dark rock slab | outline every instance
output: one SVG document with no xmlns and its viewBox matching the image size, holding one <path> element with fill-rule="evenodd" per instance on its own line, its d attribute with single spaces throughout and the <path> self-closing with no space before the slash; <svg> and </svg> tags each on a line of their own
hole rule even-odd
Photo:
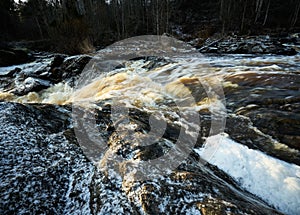
<svg viewBox="0 0 300 215">
<path fill-rule="evenodd" d="M 32 59 L 28 53 L 27 51 L 20 49 L 3 49 L 1 50 L 0 51 L 0 67 L 22 64 L 28 62 Z"/>
<path fill-rule="evenodd" d="M 246 72 L 242 75 L 230 75 L 226 77 L 227 81 L 238 84 L 238 88 L 225 89 L 225 93 L 227 101 L 227 106 L 229 111 L 248 118 L 251 122 L 253 127 L 255 127 L 265 134 L 270 136 L 279 142 L 284 144 L 291 149 L 300 149 L 299 140 L 300 117 L 299 114 L 300 92 L 299 90 L 300 78 L 298 74 L 274 74 L 250 72 Z M 274 156 L 289 162 L 297 163 L 299 166 L 299 153 L 290 154 L 286 153 L 281 154 L 275 147 L 269 145 L 270 141 L 261 141 L 265 146 L 261 151 L 268 151 Z M 242 130 L 239 131 L 232 125 L 233 130 L 230 134 L 236 136 L 242 132 Z M 248 141 L 255 139 L 255 135 L 251 138 L 248 136 L 254 132 L 245 132 L 245 136 Z M 239 137 L 238 142 L 244 142 Z M 254 146 L 251 144 L 246 144 L 250 147 Z M 235 135 L 233 131 L 238 131 Z M 269 150 L 266 149 L 270 146 Z"/>
<path fill-rule="evenodd" d="M 300 156 L 299 151 L 292 150 L 296 148 L 296 147 L 292 145 L 292 142 L 280 141 L 276 141 L 275 137 L 280 137 L 282 134 L 282 132 L 278 134 L 274 134 L 273 126 L 277 124 L 276 120 L 272 123 L 266 123 L 266 121 L 271 122 L 274 118 L 269 119 L 261 120 L 262 121 L 257 120 L 253 117 L 245 117 L 243 113 L 243 115 L 235 115 L 233 114 L 228 116 L 227 121 L 225 132 L 229 134 L 231 138 L 240 143 L 247 146 L 252 149 L 259 150 L 269 155 L 284 161 L 295 164 L 300 165 Z M 247 115 L 254 114 L 256 118 L 255 111 L 249 111 Z M 294 125 L 288 125 L 287 129 L 290 131 L 294 130 L 289 127 Z M 275 119 L 279 119 L 275 115 Z M 299 120 L 295 126 L 296 127 L 299 122 Z M 299 135 L 295 135 L 294 138 L 295 138 Z M 270 136 L 273 134 L 274 136 Z"/>
</svg>

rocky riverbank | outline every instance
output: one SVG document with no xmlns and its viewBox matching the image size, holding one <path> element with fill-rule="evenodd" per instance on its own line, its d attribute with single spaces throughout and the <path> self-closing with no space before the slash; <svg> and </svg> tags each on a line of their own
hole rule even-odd
<svg viewBox="0 0 300 215">
<path fill-rule="evenodd" d="M 175 36 L 179 39 L 187 42 L 196 48 L 202 53 L 233 54 L 265 54 L 288 55 L 296 55 L 300 50 L 300 33 L 293 33 L 295 34 L 281 35 L 271 35 L 249 36 L 239 36 L 235 35 L 229 36 L 221 36 L 220 34 L 216 34 L 208 38 L 187 38 L 182 34 Z M 44 50 L 43 42 L 47 48 L 48 41 L 38 41 L 36 42 L 18 42 L 0 45 L 0 66 L 7 66 L 27 63 L 34 60 L 35 53 L 29 50 Z"/>
<path fill-rule="evenodd" d="M 271 36 L 267 35 L 263 36 L 244 36 L 246 37 L 238 36 L 233 36 L 217 38 L 211 38 L 207 39 L 204 43 L 199 46 L 196 42 L 197 40 L 192 42 L 192 44 L 196 45 L 201 53 L 207 53 L 230 54 L 264 54 L 287 55 L 295 55 L 299 52 L 300 42 L 300 38 L 299 34 L 293 34 L 285 36 Z"/>
<path fill-rule="evenodd" d="M 139 58 L 124 63 L 106 74 L 100 74 L 99 79 L 91 85 L 87 86 L 87 94 L 94 98 L 92 106 L 72 106 L 72 99 L 78 95 L 73 93 L 76 80 L 93 56 L 89 55 L 69 56 L 59 54 L 33 53 L 34 61 L 24 64 L 0 68 L 0 191 L 0 214 L 41 214 L 225 214 L 298 214 L 300 186 L 299 176 L 300 168 L 299 138 L 298 129 L 300 125 L 299 107 L 300 95 L 299 55 L 247 55 L 199 55 L 197 59 L 179 60 L 153 57 Z M 174 148 L 180 151 L 178 140 L 180 135 L 185 134 L 184 143 L 188 144 L 196 129 L 198 136 L 188 155 L 179 166 L 167 174 L 156 175 L 146 180 L 132 180 L 139 177 L 139 172 L 135 171 L 130 172 L 132 165 L 142 166 L 151 161 L 165 156 Z M 213 88 L 217 77 L 222 79 L 221 86 L 225 100 L 209 97 L 205 88 L 202 84 L 204 80 Z M 155 123 L 166 125 L 160 138 L 150 145 L 144 145 L 145 135 L 152 131 Z M 129 105 L 128 114 L 120 114 L 116 116 L 116 107 L 122 102 Z M 194 113 L 198 114 L 200 123 L 196 124 L 184 119 Z M 293 39 L 285 42 L 296 46 L 285 45 L 281 41 L 282 47 L 294 49 L 297 45 L 298 41 Z M 221 116 L 225 117 L 221 123 L 227 122 L 226 127 L 211 125 Z M 193 95 L 194 104 L 185 100 L 185 95 Z M 270 38 L 263 38 L 255 43 L 261 44 L 271 40 Z M 152 169 L 140 169 L 144 174 L 151 173 Z M 221 41 L 209 45 L 220 47 Z M 210 147 L 214 148 L 216 156 L 209 151 Z M 105 147 L 97 145 L 100 138 Z M 216 108 L 225 105 L 226 111 Z M 202 155 L 206 158 L 208 163 L 204 161 Z M 178 108 L 178 104 L 186 105 Z M 81 143 L 82 138 L 87 145 Z M 175 161 L 179 157 L 171 157 Z M 96 166 L 93 157 L 98 162 Z"/>
<path fill-rule="evenodd" d="M 38 92 L 44 89 L 46 89 L 58 83 L 64 82 L 72 85 L 72 82 L 76 76 L 80 75 L 86 64 L 90 61 L 92 57 L 87 55 L 69 57 L 65 55 L 54 54 L 40 53 L 42 54 L 36 53 L 33 56 L 36 60 L 31 63 L 9 67 L 2 70 L 0 68 L 0 88 L 2 88 L 4 92 L 11 94 L 20 96 L 25 95 L 31 92 Z"/>
</svg>

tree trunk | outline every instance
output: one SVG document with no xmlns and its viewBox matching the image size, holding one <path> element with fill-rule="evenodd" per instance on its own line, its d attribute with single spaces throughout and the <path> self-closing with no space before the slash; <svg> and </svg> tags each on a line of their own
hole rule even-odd
<svg viewBox="0 0 300 215">
<path fill-rule="evenodd" d="M 264 20 L 263 25 L 264 27 L 267 21 L 269 11 L 271 0 L 269 0 L 268 3 L 267 9 Z"/>
<path fill-rule="evenodd" d="M 264 0 L 257 0 L 256 4 L 256 8 L 255 12 L 256 14 L 254 23 L 256 24 L 260 16 L 261 12 L 261 10 Z"/>
<path fill-rule="evenodd" d="M 43 33 L 39 22 L 36 16 L 34 18 L 36 22 L 37 26 L 39 30 L 40 36 L 43 41 L 44 38 Z"/>
<path fill-rule="evenodd" d="M 159 0 L 156 0 L 156 30 L 158 36 L 159 34 L 159 30 L 160 32 L 159 28 L 160 30 L 159 21 Z"/>
<path fill-rule="evenodd" d="M 295 25 L 298 19 L 299 12 L 300 8 L 300 1 L 297 2 L 299 3 L 297 3 L 295 11 L 292 18 L 291 27 L 293 28 Z"/>
<path fill-rule="evenodd" d="M 241 32 L 245 31 L 244 30 L 245 15 L 246 11 L 247 4 L 248 0 L 246 0 L 244 4 L 243 15 L 242 14 L 241 28 Z"/>
</svg>

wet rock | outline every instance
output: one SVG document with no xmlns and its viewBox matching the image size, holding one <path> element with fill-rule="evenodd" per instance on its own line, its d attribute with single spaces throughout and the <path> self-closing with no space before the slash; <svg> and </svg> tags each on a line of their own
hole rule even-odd
<svg viewBox="0 0 300 215">
<path fill-rule="evenodd" d="M 283 111 L 276 110 L 268 108 L 256 108 L 258 109 L 248 111 L 244 110 L 243 115 L 244 115 L 250 118 L 254 125 L 260 129 L 266 134 L 270 135 L 275 138 L 292 148 L 300 150 L 299 140 L 300 138 L 299 130 L 300 126 L 300 114 Z"/>
<path fill-rule="evenodd" d="M 50 87 L 51 86 L 51 82 L 49 81 L 36 78 L 29 77 L 22 81 L 16 80 L 15 88 L 13 92 L 14 94 L 19 95 L 25 95 L 29 93 L 30 92 L 38 92 L 44 89 L 46 89 Z"/>
<path fill-rule="evenodd" d="M 279 142 L 274 140 L 270 135 L 274 134 L 271 126 L 273 125 L 265 122 L 265 120 L 270 122 L 271 120 L 267 119 L 259 121 L 252 118 L 246 117 L 242 115 L 235 115 L 233 114 L 228 116 L 226 123 L 226 127 L 225 132 L 229 134 L 231 138 L 238 142 L 247 146 L 252 149 L 259 150 L 269 155 L 285 161 L 290 163 L 294 163 L 300 166 L 300 157 L 299 153 L 291 148 L 287 147 L 283 144 Z M 249 114 L 253 113 L 255 115 L 257 108 L 253 108 L 255 109 L 249 110 Z M 291 145 L 288 143 L 283 141 L 287 145 Z M 275 138 L 278 136 L 277 134 L 273 137 Z M 276 124 L 276 120 L 275 122 L 273 124 Z M 260 114 L 257 115 L 260 116 Z"/>
<path fill-rule="evenodd" d="M 3 68 L 0 73 L 0 83 L 1 81 L 0 87 L 3 91 L 7 91 L 14 92 L 19 95 L 23 95 L 29 92 L 35 92 L 47 88 L 54 83 L 48 78 L 47 74 L 50 69 L 50 65 L 52 61 L 52 55 L 44 55 L 46 54 L 39 55 L 35 52 L 36 61 L 26 64 L 21 65 L 17 67 L 13 66 L 11 67 Z"/>
<path fill-rule="evenodd" d="M 82 55 L 84 56 L 77 56 L 66 59 L 62 65 L 60 67 L 60 69 L 59 69 L 62 74 L 62 80 L 72 82 L 76 76 L 80 75 L 83 70 L 87 64 L 92 58 L 93 57 L 86 55 Z"/>
<path fill-rule="evenodd" d="M 63 63 L 65 59 L 65 56 L 61 55 L 57 55 L 57 57 L 56 55 L 50 65 L 50 68 L 53 69 L 61 66 Z"/>
<path fill-rule="evenodd" d="M 43 54 L 34 62 L 17 67 L 13 69 L 8 67 L 7 70 L 3 69 L 0 73 L 0 87 L 3 91 L 8 92 L 12 92 L 18 95 L 24 95 L 30 92 L 38 92 L 44 89 L 47 89 L 55 84 L 63 82 L 71 85 L 77 76 L 80 75 L 86 64 L 91 60 L 91 56 L 75 56 L 68 58 L 64 55 L 57 55 L 59 54 L 51 55 Z"/>
<path fill-rule="evenodd" d="M 149 63 L 143 67 L 144 69 L 151 70 L 156 68 L 161 67 L 168 64 L 172 62 L 171 60 L 168 60 L 164 58 L 160 57 L 156 57 L 152 56 L 154 57 L 148 56 L 150 57 L 141 57 L 132 59 L 130 59 L 134 61 L 137 60 L 144 60 L 144 61 Z"/>
<path fill-rule="evenodd" d="M 260 212 L 260 209 L 256 208 L 258 205 L 251 206 L 242 200 L 238 200 L 241 196 L 235 194 L 235 188 L 229 189 L 228 188 L 229 183 L 233 188 L 235 185 L 225 181 L 219 181 L 219 177 L 210 175 L 204 170 L 198 170 L 191 172 L 189 166 L 182 167 L 182 169 L 175 172 L 168 177 L 163 177 L 156 181 L 125 183 L 125 188 L 131 201 L 134 201 L 141 205 L 142 210 L 138 211 L 148 214 L 159 214 L 163 213 L 168 214 L 187 214 L 191 212 L 194 214 L 198 213 L 211 214 L 226 214 L 227 210 L 235 214 L 247 213 L 251 214 L 256 213 L 264 213 L 269 214 L 273 212 L 263 209 Z M 216 170 L 214 167 L 208 166 L 204 168 Z M 224 190 L 227 196 L 221 194 Z M 185 167 L 190 171 L 184 171 Z M 207 195 L 207 193 L 211 193 L 211 195 Z M 215 182 L 218 181 L 218 186 Z M 217 191 L 222 190 L 221 193 Z"/>
<path fill-rule="evenodd" d="M 297 51 L 292 47 L 283 45 L 285 42 L 296 45 L 296 40 L 287 38 L 284 38 L 256 36 L 257 37 L 229 37 L 221 39 L 207 45 L 204 45 L 201 49 L 200 47 L 200 52 L 205 53 L 233 54 L 268 54 L 289 55 L 296 55 Z"/>
<path fill-rule="evenodd" d="M 66 57 L 65 55 L 56 55 L 52 57 L 50 63 L 48 64 L 44 67 L 34 72 L 34 75 L 38 77 L 46 79 L 52 82 L 53 83 L 58 83 L 63 81 L 62 78 L 62 71 L 60 71 L 60 67 L 61 67 Z"/>
<path fill-rule="evenodd" d="M 244 198 L 236 193 L 235 189 L 239 189 L 233 180 L 224 173 L 216 168 L 209 165 L 205 167 L 201 165 L 201 159 L 192 153 L 189 158 L 175 170 L 173 174 L 160 177 L 152 180 L 132 182 L 124 179 L 122 183 L 122 187 L 131 202 L 135 202 L 138 212 L 147 214 L 158 213 L 187 213 L 191 207 L 196 211 L 200 211 L 202 207 L 207 209 L 207 212 L 225 214 L 227 210 L 232 210 L 237 214 L 246 212 L 252 214 L 252 211 L 258 211 L 257 204 L 253 205 L 254 208 L 239 198 Z M 98 128 L 104 132 L 101 136 L 108 142 L 109 152 L 115 152 L 116 157 L 104 156 L 100 159 L 99 163 L 106 163 L 113 162 L 115 167 L 117 166 L 116 159 L 121 159 L 119 164 L 124 164 L 128 160 L 135 160 L 148 161 L 163 156 L 176 141 L 166 132 L 163 139 L 152 145 L 144 146 L 137 142 L 135 137 L 141 136 L 149 129 L 148 125 L 143 124 L 148 121 L 149 115 L 138 110 L 130 109 L 130 121 L 128 122 L 134 129 L 134 137 L 127 138 L 132 131 L 121 129 L 118 131 L 111 128 L 112 124 L 111 120 L 106 119 L 109 115 L 111 107 L 107 106 L 97 113 L 97 120 Z M 79 123 L 93 120 L 89 117 L 94 117 L 95 113 L 90 114 L 84 114 L 77 117 Z M 99 159 L 99 155 L 95 154 L 95 148 L 91 144 L 91 152 L 85 151 L 90 156 L 95 156 L 94 159 Z M 125 176 L 128 172 L 123 165 L 118 174 Z M 105 174 L 109 176 L 114 167 L 108 169 Z M 210 175 L 208 169 L 213 170 L 216 175 Z M 225 201 L 231 202 L 225 206 L 220 202 Z M 263 209 L 261 209 L 268 214 L 273 212 Z M 231 191 L 231 186 L 236 187 Z M 177 129 L 177 136 L 180 131 Z"/>
<path fill-rule="evenodd" d="M 205 52 L 208 53 L 218 53 L 218 47 L 208 47 Z"/>
<path fill-rule="evenodd" d="M 3 72 L 0 73 L 0 77 L 3 78 L 8 77 L 6 78 L 11 78 L 16 76 L 17 74 L 21 72 L 21 69 L 17 67 L 18 68 L 16 68 L 12 70 L 7 70 Z"/>
<path fill-rule="evenodd" d="M 17 68 L 11 70 L 7 70 L 0 73 L 0 89 L 4 91 L 10 91 L 14 89 L 15 84 L 14 80 L 17 75 L 21 73 L 21 69 L 17 67 Z"/>
<path fill-rule="evenodd" d="M 263 49 L 261 45 L 256 45 L 252 48 L 252 52 L 255 53 L 263 53 L 264 50 Z"/>
<path fill-rule="evenodd" d="M 239 185 L 223 172 L 216 167 L 207 164 L 201 166 L 201 159 L 194 152 L 175 170 L 171 174 L 145 181 L 133 181 L 128 178 L 121 178 L 124 170 L 120 169 L 119 174 L 110 174 L 114 169 L 99 170 L 86 157 L 76 140 L 70 119 L 71 107 L 62 107 L 50 105 L 25 105 L 0 102 L 0 188 L 1 192 L 0 201 L 0 210 L 1 214 L 47 213 L 52 214 L 145 214 L 185 214 L 189 213 L 226 214 L 230 212 L 236 214 L 281 214 L 267 205 L 263 201 L 239 188 Z M 101 155 L 105 154 L 112 150 L 121 153 L 124 159 L 134 159 L 131 155 L 136 147 L 133 142 L 122 138 L 122 133 L 113 129 L 111 120 L 109 107 L 103 106 L 102 110 L 96 110 L 91 113 L 83 111 L 81 120 L 85 121 L 96 116 L 97 128 L 107 142 L 108 151 L 97 151 Z M 143 128 L 149 129 L 148 125 L 142 126 L 147 120 L 148 114 L 142 111 L 132 109 L 130 119 L 131 124 L 136 123 L 141 125 L 136 134 L 143 134 Z M 157 150 L 152 150 L 151 154 L 159 155 Z M 103 162 L 110 157 L 100 156 Z M 168 134 L 164 138 L 168 140 Z M 172 142 L 172 138 L 168 141 Z"/>
<path fill-rule="evenodd" d="M 69 82 L 69 83 L 73 82 L 76 76 L 80 75 L 86 65 L 92 58 L 93 57 L 87 56 L 73 56 L 68 58 L 64 55 L 55 55 L 48 66 L 42 70 L 37 71 L 34 73 L 43 78 L 48 80 L 55 84 L 57 83 L 64 82 Z"/>
<path fill-rule="evenodd" d="M 300 164 L 299 149 L 299 126 L 300 128 L 299 104 L 300 100 L 299 89 L 300 80 L 299 75 L 293 74 L 286 74 L 250 73 L 245 72 L 243 75 L 237 75 L 229 76 L 225 79 L 234 83 L 239 83 L 237 88 L 224 89 L 227 101 L 227 107 L 229 111 L 236 114 L 238 119 L 228 118 L 227 123 L 226 131 L 234 139 L 239 142 L 248 146 L 249 148 L 258 149 L 265 152 L 270 155 L 291 163 Z"/>
<path fill-rule="evenodd" d="M 1 108 L 0 137 L 0 147 L 1 153 L 0 157 L 1 181 L 0 185 L 1 193 L 0 210 L 1 214 L 10 214 L 14 213 L 21 214 L 32 213 L 36 214 L 41 213 L 62 214 L 66 213 L 66 208 L 71 207 L 68 211 L 72 213 L 72 207 L 76 204 L 87 205 L 82 195 L 88 190 L 83 187 L 88 186 L 93 168 L 81 153 L 80 148 L 74 145 L 68 143 L 62 135 L 54 133 L 47 128 L 57 126 L 48 120 L 42 119 L 48 115 L 47 113 L 41 116 L 38 109 L 17 104 L 5 103 L 0 103 Z M 57 116 L 65 113 L 52 106 L 47 109 Z M 77 207 L 77 210 L 86 213 L 85 209 Z M 72 195 L 70 191 L 77 192 L 77 195 Z M 57 127 L 60 131 L 63 127 Z"/>
</svg>

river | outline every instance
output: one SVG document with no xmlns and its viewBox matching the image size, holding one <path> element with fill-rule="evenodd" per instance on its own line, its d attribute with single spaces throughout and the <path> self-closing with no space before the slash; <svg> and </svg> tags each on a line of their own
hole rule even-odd
<svg viewBox="0 0 300 215">
<path fill-rule="evenodd" d="M 32 72 L 47 68 L 54 56 L 41 55 L 35 62 L 10 67 L 0 68 L 0 77 L 19 67 L 24 74 L 28 74 L 26 83 L 15 76 L 10 77 L 15 80 L 9 89 L 1 87 L 0 98 L 4 103 L 11 102 L 21 103 L 29 107 L 39 105 L 57 105 L 69 113 L 75 124 L 75 133 L 83 154 L 103 172 L 117 187 L 115 192 L 110 188 L 96 188 L 101 190 L 110 189 L 109 197 L 116 202 L 109 204 L 96 199 L 93 203 L 83 197 L 82 203 L 67 203 L 64 207 L 65 212 L 82 209 L 89 214 L 110 212 L 127 214 L 126 209 L 118 211 L 112 207 L 129 207 L 131 212 L 137 211 L 149 214 L 151 211 L 141 196 L 142 192 L 135 181 L 154 180 L 152 190 L 157 186 L 175 186 L 173 182 L 160 178 L 165 174 L 169 174 L 192 155 L 198 157 L 193 171 L 191 167 L 184 171 L 190 174 L 206 167 L 199 161 L 204 160 L 226 174 L 223 179 L 230 176 L 240 189 L 250 194 L 252 198 L 268 205 L 285 214 L 300 214 L 300 145 L 300 56 L 229 54 L 225 55 L 207 54 L 199 54 L 180 57 L 138 59 L 124 62 L 110 71 L 100 73 L 87 81 L 85 75 L 75 81 L 64 81 L 54 84 L 38 92 L 30 92 L 24 95 L 14 94 L 14 88 L 27 87 L 32 83 L 29 78 Z M 155 191 L 152 192 L 161 201 L 154 212 L 165 213 L 176 210 L 169 205 L 178 204 L 182 213 L 196 214 L 204 209 L 195 205 L 184 209 L 188 202 L 201 201 L 203 198 L 181 188 L 180 194 L 172 191 L 169 197 Z M 83 188 L 93 180 L 102 180 L 100 174 L 96 178 L 83 169 L 84 174 L 75 177 L 85 177 L 81 185 L 77 187 L 70 185 L 67 196 L 76 189 L 84 196 Z M 5 184 L 8 180 L 2 171 L 1 189 L 11 189 L 14 185 Z M 84 132 L 90 137 L 102 140 L 91 145 L 83 140 Z M 87 120 L 87 114 L 96 110 L 100 118 L 92 122 Z M 13 208 L 13 202 L 5 199 L 2 204 L 3 211 Z M 96 172 L 91 165 L 78 161 L 79 169 L 86 168 Z M 3 145 L 6 136 L 10 135 L 8 130 L 0 135 Z M 2 155 L 1 164 L 3 170 L 8 158 Z M 157 161 L 161 166 L 155 170 L 147 170 L 158 163 L 150 161 Z M 129 172 L 130 166 L 136 166 L 135 173 Z M 184 195 L 183 200 L 175 200 L 177 195 Z M 95 137 L 91 133 L 99 131 L 103 133 Z M 111 116 L 106 119 L 107 107 Z M 97 199 L 96 192 L 92 192 L 94 196 L 88 197 Z M 14 168 L 15 174 L 19 172 L 19 168 Z M 114 125 L 113 134 L 109 129 Z M 149 163 L 141 166 L 142 161 Z M 2 146 L 3 154 L 7 150 Z M 106 190 L 102 195 L 109 195 Z M 67 57 L 64 61 L 75 57 Z M 105 151 L 94 153 L 100 149 Z M 134 189 L 140 195 L 134 194 Z M 240 207 L 236 212 L 241 213 Z M 184 144 L 189 146 L 180 148 Z M 80 115 L 83 109 L 85 114 Z M 219 192 L 227 194 L 224 190 Z M 178 150 L 184 155 L 179 155 Z M 49 147 L 57 147 L 50 144 Z"/>
</svg>

